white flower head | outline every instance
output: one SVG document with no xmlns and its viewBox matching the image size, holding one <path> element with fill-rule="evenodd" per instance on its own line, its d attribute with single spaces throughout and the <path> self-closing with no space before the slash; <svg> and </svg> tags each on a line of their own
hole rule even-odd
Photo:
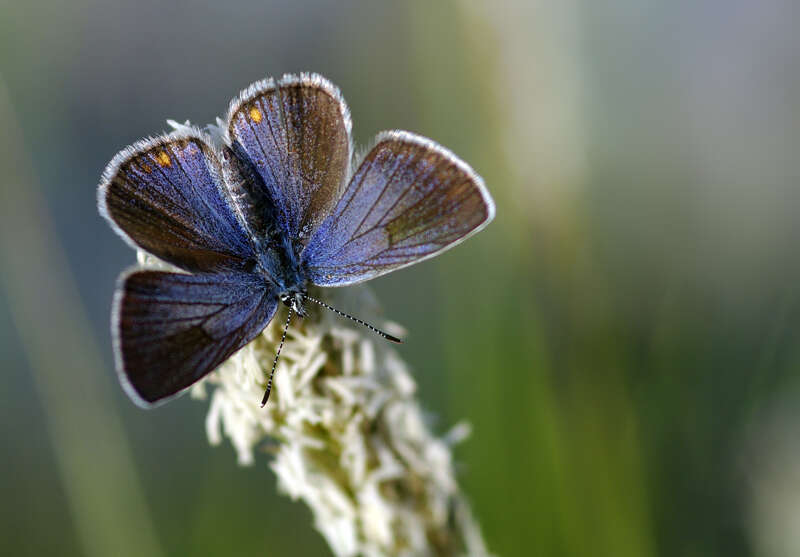
<svg viewBox="0 0 800 557">
<path fill-rule="evenodd" d="M 234 445 L 240 464 L 253 464 L 256 449 L 277 439 L 271 467 L 277 475 L 280 489 L 292 498 L 301 500 L 312 509 L 316 526 L 337 556 L 368 555 L 483 555 L 487 554 L 477 527 L 459 493 L 453 469 L 450 439 L 433 436 L 414 397 L 415 384 L 402 360 L 381 340 L 322 310 L 306 320 L 297 320 L 289 329 L 276 372 L 273 393 L 265 409 L 259 405 L 284 322 L 283 309 L 262 334 L 193 389 L 199 396 L 210 392 L 211 403 L 207 421 L 209 440 L 215 444 L 224 436 Z M 347 305 L 346 296 L 374 315 L 374 301 L 366 288 L 355 287 L 338 294 L 334 303 Z M 464 437 L 464 427 L 458 427 L 451 437 Z M 399 326 L 385 325 L 396 332 Z"/>
</svg>

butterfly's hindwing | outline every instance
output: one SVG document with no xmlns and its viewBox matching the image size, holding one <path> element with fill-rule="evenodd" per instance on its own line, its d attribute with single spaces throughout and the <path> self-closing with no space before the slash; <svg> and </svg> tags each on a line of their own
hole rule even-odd
<svg viewBox="0 0 800 557">
<path fill-rule="evenodd" d="M 112 330 L 114 337 L 118 371 L 123 384 L 132 398 L 143 405 L 148 405 L 178 393 L 204 376 L 260 333 L 274 315 L 277 305 L 277 295 L 254 275 L 237 273 L 221 273 L 193 275 L 146 270 L 125 274 L 120 278 L 112 314 Z"/>
<path fill-rule="evenodd" d="M 494 216 L 494 205 L 480 178 L 469 166 L 447 150 L 429 140 L 407 132 L 384 132 L 362 162 L 333 212 L 321 225 L 302 254 L 302 263 L 309 272 L 309 280 L 320 286 L 340 286 L 364 281 L 433 256 L 455 245 L 487 224 Z"/>
</svg>

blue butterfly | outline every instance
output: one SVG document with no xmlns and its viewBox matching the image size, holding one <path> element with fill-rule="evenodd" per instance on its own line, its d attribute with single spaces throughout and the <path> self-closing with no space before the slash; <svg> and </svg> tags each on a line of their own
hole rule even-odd
<svg viewBox="0 0 800 557">
<path fill-rule="evenodd" d="M 437 255 L 485 227 L 494 217 L 495 206 L 480 177 L 462 160 L 432 141 L 405 131 L 382 132 L 358 165 L 353 165 L 350 113 L 338 89 L 321 75 L 303 74 L 264 80 L 251 85 L 230 103 L 220 148 L 202 131 L 192 128 L 141 141 L 119 152 L 106 167 L 98 193 L 99 212 L 127 242 L 186 272 L 182 273 L 145 270 L 126 271 L 119 279 L 112 308 L 112 329 L 116 368 L 124 389 L 135 402 L 145 407 L 171 397 L 202 378 L 266 328 L 281 302 L 288 306 L 287 328 L 293 313 L 303 316 L 306 300 L 334 309 L 306 293 L 309 286 L 336 287 L 359 283 Z M 262 404 L 268 399 L 272 379 L 271 374 Z M 369 327 L 386 338 L 398 342 L 395 337 Z"/>
</svg>

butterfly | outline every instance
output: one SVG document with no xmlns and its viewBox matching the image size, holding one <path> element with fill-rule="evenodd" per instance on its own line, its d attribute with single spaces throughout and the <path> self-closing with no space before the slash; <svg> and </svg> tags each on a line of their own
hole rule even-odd
<svg viewBox="0 0 800 557">
<path fill-rule="evenodd" d="M 317 303 L 349 318 L 353 318 L 308 295 L 308 286 L 339 287 L 363 282 L 439 254 L 485 227 L 494 217 L 496 207 L 481 178 L 467 164 L 436 142 L 406 131 L 382 131 L 358 164 L 354 164 L 350 112 L 339 90 L 321 75 L 302 73 L 253 83 L 232 100 L 218 140 L 193 127 L 140 141 L 120 151 L 107 166 L 98 189 L 98 211 L 125 241 L 178 268 L 180 272 L 138 269 L 123 273 L 118 280 L 112 307 L 112 334 L 116 369 L 124 389 L 134 402 L 145 407 L 164 401 L 192 385 L 261 333 L 273 318 L 280 302 L 289 307 L 284 336 L 293 314 L 305 316 L 304 302 Z M 388 340 L 400 340 L 357 319 Z M 262 404 L 266 403 L 272 383 L 271 373 Z"/>
</svg>

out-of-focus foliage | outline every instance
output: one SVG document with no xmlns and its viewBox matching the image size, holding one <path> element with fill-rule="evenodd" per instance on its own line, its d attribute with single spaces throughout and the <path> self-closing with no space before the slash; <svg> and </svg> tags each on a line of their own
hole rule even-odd
<svg viewBox="0 0 800 557">
<path fill-rule="evenodd" d="M 41 0 L 0 5 L 0 169 L 0 232 L 0 356 L 4 385 L 0 416 L 0 553 L 11 555 L 80 555 L 114 546 L 173 555 L 326 555 L 305 508 L 277 496 L 264 454 L 253 468 L 239 468 L 231 448 L 209 448 L 203 426 L 206 407 L 185 397 L 150 413 L 134 407 L 114 382 L 108 327 L 110 299 L 117 272 L 134 262 L 134 254 L 100 221 L 94 206 L 95 187 L 105 164 L 124 145 L 165 128 L 167 118 L 210 123 L 239 89 L 262 76 L 307 70 L 320 72 L 340 86 L 351 107 L 358 144 L 385 128 L 406 128 L 440 141 L 477 168 L 497 201 L 497 219 L 484 232 L 440 258 L 374 281 L 387 315 L 411 330 L 401 355 L 412 365 L 422 400 L 444 426 L 463 418 L 474 424 L 474 436 L 459 449 L 461 479 L 493 552 L 505 556 L 797 555 L 790 518 L 800 512 L 797 410 L 800 363 L 800 218 L 800 67 L 790 2 L 527 2 L 255 2 L 71 2 L 68 8 Z"/>
</svg>

